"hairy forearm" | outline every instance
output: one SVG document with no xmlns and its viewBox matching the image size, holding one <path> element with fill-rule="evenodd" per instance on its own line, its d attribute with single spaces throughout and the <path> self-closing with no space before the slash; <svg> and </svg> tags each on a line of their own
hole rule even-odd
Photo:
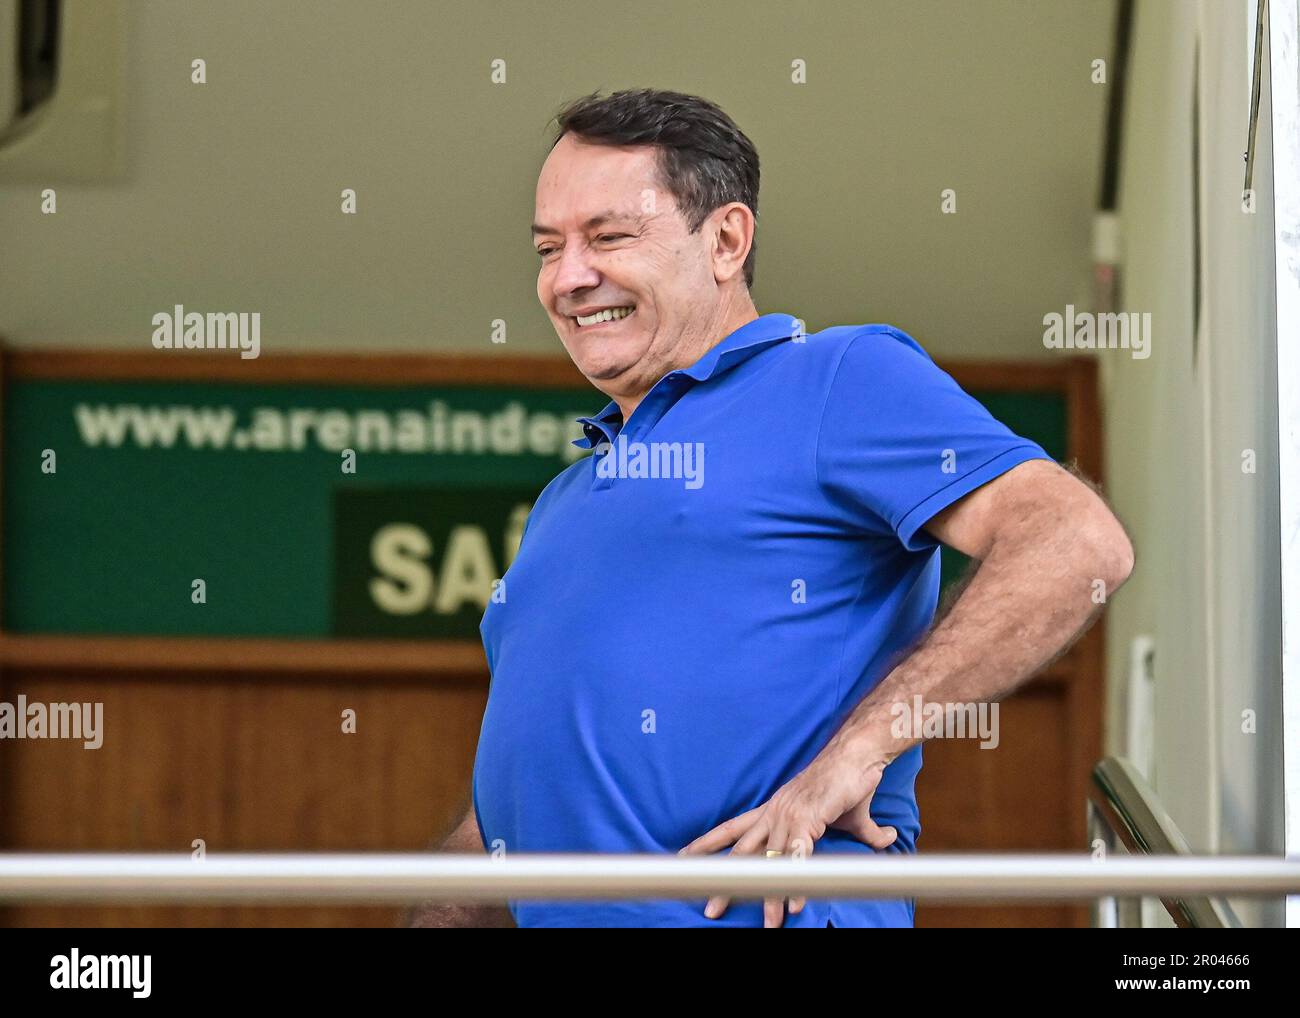
<svg viewBox="0 0 1300 1018">
<path fill-rule="evenodd" d="M 929 635 L 856 707 L 824 751 L 861 761 L 864 767 L 886 763 L 919 741 L 908 725 L 904 734 L 895 732 L 896 704 L 906 704 L 910 710 L 918 695 L 923 703 L 979 703 L 1000 700 L 1070 647 L 1088 628 L 1112 592 L 1126 579 L 1132 562 L 1126 539 L 1103 521 L 1077 528 L 1048 507 L 1033 508 L 1006 536 L 993 542 L 964 590 Z"/>
<path fill-rule="evenodd" d="M 515 925 L 509 911 L 504 905 L 486 904 L 465 904 L 429 901 L 411 908 L 404 918 L 403 926 L 414 928 L 511 928 Z M 482 854 L 484 848 L 472 810 L 436 849 L 441 852 L 465 854 Z"/>
</svg>

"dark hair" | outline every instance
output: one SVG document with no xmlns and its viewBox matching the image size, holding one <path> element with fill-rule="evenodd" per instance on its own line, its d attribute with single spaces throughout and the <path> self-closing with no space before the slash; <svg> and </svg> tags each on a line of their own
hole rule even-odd
<svg viewBox="0 0 1300 1018">
<path fill-rule="evenodd" d="M 637 89 L 618 91 L 602 99 L 597 92 L 568 104 L 555 118 L 559 129 L 552 147 L 568 132 L 589 142 L 612 145 L 655 145 L 663 185 L 674 197 L 692 233 L 697 232 L 709 214 L 722 205 L 737 201 L 747 205 L 757 219 L 760 172 L 758 155 L 754 145 L 722 109 L 703 98 L 670 91 Z M 743 266 L 746 285 L 752 287 L 756 246 L 755 238 Z"/>
</svg>

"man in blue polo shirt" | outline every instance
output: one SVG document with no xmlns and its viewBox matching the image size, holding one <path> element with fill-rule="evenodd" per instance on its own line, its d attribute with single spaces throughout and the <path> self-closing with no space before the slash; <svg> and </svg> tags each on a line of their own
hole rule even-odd
<svg viewBox="0 0 1300 1018">
<path fill-rule="evenodd" d="M 904 333 L 888 325 L 840 325 L 808 336 L 795 314 L 758 314 L 751 300 L 759 165 L 752 144 L 719 108 L 694 96 L 642 90 L 580 100 L 560 114 L 558 138 L 539 177 L 533 234 L 540 261 L 538 296 L 575 364 L 611 401 L 582 424 L 592 453 L 556 477 L 536 500 L 518 554 L 481 626 L 492 679 L 474 770 L 472 808 L 444 848 L 454 851 L 765 854 L 914 852 L 920 828 L 914 790 L 922 749 L 913 731 L 896 726 L 900 703 L 982 703 L 1002 697 L 1067 646 L 1093 619 L 1097 581 L 1113 591 L 1131 570 L 1132 551 L 1121 527 L 1093 490 L 991 417 Z M 911 926 L 911 900 L 735 901 L 511 902 L 519 926 Z M 980 567 L 941 624 L 931 628 L 938 595 L 940 542 L 979 559 Z M 493 910 L 430 905 L 416 924 L 461 925 L 501 921 Z"/>
</svg>

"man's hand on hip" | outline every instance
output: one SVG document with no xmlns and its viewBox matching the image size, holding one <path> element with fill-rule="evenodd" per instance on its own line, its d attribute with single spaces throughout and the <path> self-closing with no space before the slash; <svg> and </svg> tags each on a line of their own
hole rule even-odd
<svg viewBox="0 0 1300 1018">
<path fill-rule="evenodd" d="M 879 826 L 871 819 L 869 809 L 886 762 L 873 754 L 864 761 L 829 746 L 805 770 L 779 789 L 767 802 L 716 827 L 681 850 L 680 855 L 713 853 L 732 845 L 731 854 L 750 855 L 761 852 L 782 857 L 804 858 L 812 853 L 814 843 L 823 836 L 828 827 L 846 831 L 877 850 L 887 848 L 897 837 L 896 828 Z M 770 898 L 764 901 L 764 928 L 782 926 L 786 899 Z M 714 895 L 705 906 L 706 917 L 719 918 L 729 906 L 729 898 Z M 807 899 L 799 897 L 788 899 L 790 915 L 802 911 Z"/>
</svg>

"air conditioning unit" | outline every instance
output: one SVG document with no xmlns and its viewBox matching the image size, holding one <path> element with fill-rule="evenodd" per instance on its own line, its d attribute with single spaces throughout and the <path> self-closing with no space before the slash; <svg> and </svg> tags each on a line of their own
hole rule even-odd
<svg viewBox="0 0 1300 1018">
<path fill-rule="evenodd" d="M 35 114 L 53 95 L 57 73 L 59 0 L 0 0 L 0 139 L 17 131 L 24 119 Z"/>
<path fill-rule="evenodd" d="M 123 0 L 0 0 L 0 182 L 101 182 L 119 179 L 124 171 L 124 84 L 126 15 Z"/>
</svg>

